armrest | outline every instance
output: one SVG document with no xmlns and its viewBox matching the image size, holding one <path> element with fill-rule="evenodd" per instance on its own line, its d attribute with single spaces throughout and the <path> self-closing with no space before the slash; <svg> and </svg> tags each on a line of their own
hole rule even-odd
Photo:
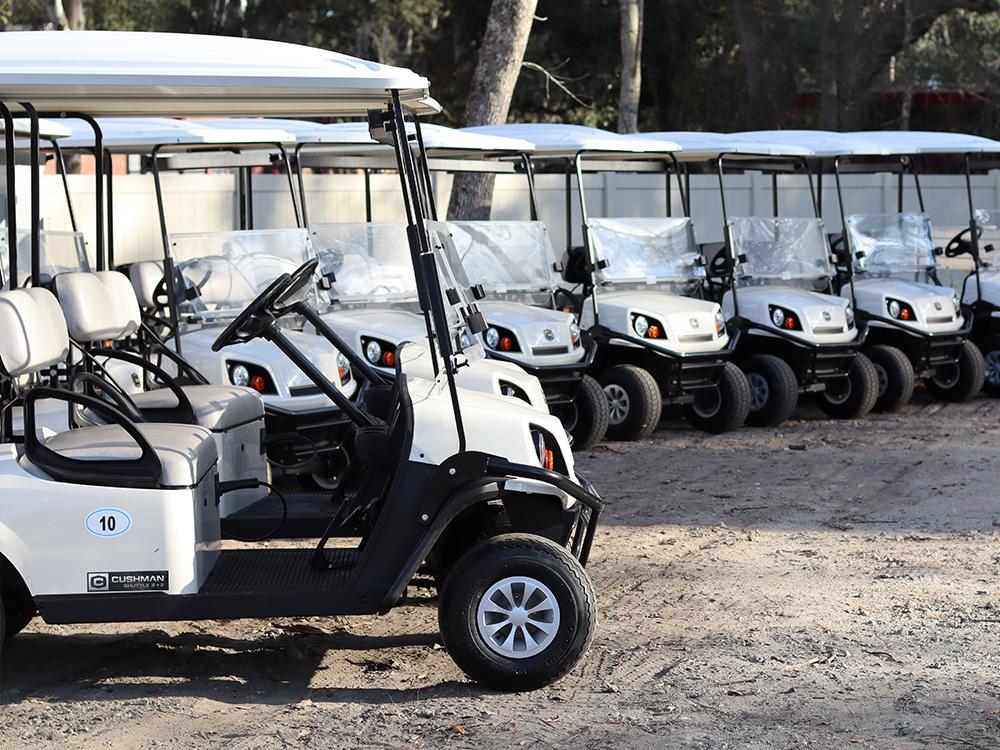
<svg viewBox="0 0 1000 750">
<path fill-rule="evenodd" d="M 110 399 L 119 410 L 129 419 L 134 422 L 145 422 L 146 420 L 138 408 L 125 393 L 119 390 L 113 383 L 93 373 L 87 372 L 79 372 L 72 377 L 70 384 L 73 392 L 82 393 L 75 388 L 76 384 L 90 384 L 101 389 L 102 398 L 98 400 Z"/>
<path fill-rule="evenodd" d="M 59 481 L 91 485 L 103 485 L 110 473 L 116 477 L 115 485 L 139 488 L 157 488 L 162 474 L 162 467 L 156 452 L 132 421 L 122 412 L 99 399 L 76 392 L 46 387 L 35 387 L 24 398 L 24 444 L 26 457 L 34 464 Z M 118 425 L 133 439 L 141 452 L 137 459 L 76 459 L 65 456 L 47 447 L 38 439 L 36 425 L 36 401 L 44 398 L 58 400 L 88 408 L 100 414 L 110 424 Z"/>
<path fill-rule="evenodd" d="M 196 424 L 196 419 L 193 407 L 183 390 L 169 374 L 157 366 L 134 354 L 113 349 L 99 349 L 92 354 L 96 357 L 101 356 L 127 362 L 138 366 L 152 375 L 172 392 L 178 402 L 175 408 L 176 413 L 172 421 L 187 424 Z"/>
</svg>

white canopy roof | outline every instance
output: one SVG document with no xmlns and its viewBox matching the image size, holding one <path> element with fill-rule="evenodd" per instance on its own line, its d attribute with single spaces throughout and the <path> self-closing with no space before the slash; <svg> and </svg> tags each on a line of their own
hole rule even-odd
<svg viewBox="0 0 1000 750">
<path fill-rule="evenodd" d="M 765 131 L 748 131 L 730 134 L 734 138 L 753 143 L 765 142 L 779 148 L 785 147 L 790 153 L 774 155 L 802 155 L 801 150 L 806 149 L 812 157 L 821 158 L 840 156 L 885 156 L 895 153 L 887 149 L 886 145 L 863 137 L 859 134 L 844 133 L 816 130 L 767 130 Z"/>
<path fill-rule="evenodd" d="M 165 118 L 99 118 L 98 123 L 101 129 L 104 149 L 119 153 L 147 153 L 155 146 L 172 144 L 195 145 L 218 145 L 270 143 L 285 143 L 295 139 L 293 135 L 274 126 L 258 126 L 254 129 L 241 126 L 242 122 L 265 123 L 269 121 L 257 119 L 234 118 L 230 120 L 185 120 Z M 58 141 L 63 148 L 89 148 L 94 146 L 94 131 L 85 121 L 75 119 L 65 121 L 71 126 L 72 134 Z"/>
<path fill-rule="evenodd" d="M 13 109 L 22 101 L 31 102 L 40 112 L 80 111 L 97 116 L 185 115 L 256 116 L 270 113 L 291 116 L 313 116 L 361 113 L 385 103 L 388 89 L 398 90 L 404 105 L 418 111 L 433 111 L 426 79 L 406 69 L 382 65 L 330 51 L 286 43 L 236 37 L 140 32 L 83 31 L 4 32 L 0 46 L 0 99 Z"/>
<path fill-rule="evenodd" d="M 421 131 L 425 148 L 430 155 L 448 156 L 530 152 L 535 148 L 531 142 L 516 138 L 491 135 L 422 122 Z M 348 148 L 336 148 L 337 152 L 355 154 L 386 150 L 387 147 L 372 140 L 366 122 L 347 122 L 324 125 L 325 131 L 306 134 L 300 142 L 325 143 L 352 146 Z M 415 132 L 415 128 L 409 123 L 406 131 L 411 137 Z"/>
<path fill-rule="evenodd" d="M 671 131 L 642 133 L 629 137 L 667 141 L 681 145 L 683 150 L 676 157 L 682 161 L 700 161 L 715 158 L 722 154 L 734 156 L 758 157 L 765 156 L 810 156 L 811 152 L 805 148 L 769 142 L 763 139 L 748 141 L 734 135 L 692 131 Z"/>
<path fill-rule="evenodd" d="M 977 153 L 1000 153 L 1000 142 L 979 136 L 960 133 L 928 131 L 860 131 L 847 134 L 881 145 L 893 154 L 954 154 Z"/>
<path fill-rule="evenodd" d="M 573 156 L 582 151 L 593 152 L 603 152 L 608 156 L 662 154 L 680 151 L 681 145 L 665 139 L 647 139 L 637 136 L 629 136 L 580 125 L 549 123 L 526 123 L 463 128 L 463 132 L 523 139 L 534 144 L 534 155 L 541 157 Z M 588 154 L 588 158 L 601 158 L 596 154 Z"/>
<path fill-rule="evenodd" d="M 60 139 L 71 134 L 71 130 L 64 125 L 52 120 L 41 118 L 39 120 L 39 134 L 41 138 L 48 139 Z M 19 136 L 30 137 L 30 118 L 14 118 L 14 133 Z M 0 134 L 5 133 L 4 121 L 0 117 Z"/>
</svg>

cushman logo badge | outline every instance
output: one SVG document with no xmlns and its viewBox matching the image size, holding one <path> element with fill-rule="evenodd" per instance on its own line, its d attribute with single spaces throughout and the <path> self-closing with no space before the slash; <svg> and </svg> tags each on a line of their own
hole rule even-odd
<svg viewBox="0 0 1000 750">
<path fill-rule="evenodd" d="M 139 375 L 136 373 L 132 373 L 131 378 L 133 385 L 137 388 L 141 388 L 141 381 Z"/>
<path fill-rule="evenodd" d="M 936 301 L 935 300 L 934 305 L 935 310 L 940 311 L 942 310 L 942 304 L 940 301 Z"/>
<path fill-rule="evenodd" d="M 689 321 L 690 327 L 694 329 L 698 329 L 700 326 L 699 320 L 696 318 L 690 318 Z"/>
<path fill-rule="evenodd" d="M 169 589 L 169 571 L 125 571 L 123 572 L 91 572 L 87 574 L 87 591 L 94 593 L 137 591 L 165 591 Z"/>
<path fill-rule="evenodd" d="M 822 312 L 822 316 L 825 321 L 831 321 L 832 319 L 832 315 L 830 311 L 825 310 Z"/>
<path fill-rule="evenodd" d="M 555 339 L 555 333 L 550 329 L 544 329 L 543 335 L 546 340 L 551 341 Z"/>
</svg>

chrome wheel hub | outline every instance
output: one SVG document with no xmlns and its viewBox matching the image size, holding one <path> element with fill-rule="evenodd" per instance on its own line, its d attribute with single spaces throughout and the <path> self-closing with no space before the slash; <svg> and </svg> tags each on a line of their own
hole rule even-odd
<svg viewBox="0 0 1000 750">
<path fill-rule="evenodd" d="M 763 408 L 769 399 L 769 386 L 766 379 L 760 373 L 754 372 L 749 372 L 746 376 L 751 392 L 751 411 L 756 412 Z"/>
<path fill-rule="evenodd" d="M 615 425 L 621 424 L 626 418 L 629 412 L 630 406 L 630 400 L 627 392 L 619 385 L 615 384 L 611 384 L 604 387 L 604 391 L 608 401 L 610 424 Z"/>
<path fill-rule="evenodd" d="M 985 363 L 986 381 L 992 385 L 1000 385 L 1000 350 L 987 351 L 984 357 Z"/>
<path fill-rule="evenodd" d="M 551 590 L 538 580 L 524 576 L 511 576 L 496 582 L 483 594 L 477 609 L 477 628 L 482 641 L 494 652 L 507 658 L 520 659 L 536 656 L 550 646 L 559 628 L 560 620 L 559 606 Z"/>
<path fill-rule="evenodd" d="M 888 375 L 886 370 L 882 365 L 873 362 L 877 376 L 878 384 L 878 396 L 880 397 L 884 395 L 888 387 Z"/>
</svg>

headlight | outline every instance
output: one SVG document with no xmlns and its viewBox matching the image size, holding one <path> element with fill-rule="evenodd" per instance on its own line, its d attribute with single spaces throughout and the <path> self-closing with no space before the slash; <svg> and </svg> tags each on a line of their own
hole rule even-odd
<svg viewBox="0 0 1000 750">
<path fill-rule="evenodd" d="M 581 334 L 581 330 L 578 324 L 574 320 L 570 324 L 569 329 L 570 331 L 572 344 L 575 346 L 579 343 Z"/>
<path fill-rule="evenodd" d="M 338 352 L 337 358 L 338 374 L 341 384 L 344 384 L 349 381 L 351 377 L 350 362 L 348 358 L 342 353 Z"/>
<path fill-rule="evenodd" d="M 915 313 L 912 307 L 906 303 L 895 299 L 887 299 L 886 309 L 890 317 L 903 321 L 914 321 L 916 318 Z"/>
<path fill-rule="evenodd" d="M 725 319 L 721 311 L 717 311 L 715 317 L 715 326 L 717 335 L 721 335 L 725 329 Z"/>
<path fill-rule="evenodd" d="M 250 379 L 249 370 L 243 365 L 235 365 L 230 372 L 230 378 L 233 385 L 240 386 L 248 386 Z"/>
<path fill-rule="evenodd" d="M 854 327 L 855 323 L 855 315 L 853 307 L 851 304 L 847 304 L 844 309 L 846 321 L 849 328 Z"/>
<path fill-rule="evenodd" d="M 546 446 L 546 442 L 544 433 L 540 431 L 532 431 L 532 435 L 534 442 L 538 459 L 541 467 L 552 472 L 555 464 L 554 457 L 554 452 Z"/>
<path fill-rule="evenodd" d="M 959 298 L 957 295 L 953 295 L 953 301 L 955 318 L 959 317 L 961 313 L 961 303 Z"/>
<path fill-rule="evenodd" d="M 490 348 L 494 349 L 498 348 L 500 337 L 499 331 L 494 327 L 489 327 L 485 333 L 485 339 L 486 343 Z"/>
<path fill-rule="evenodd" d="M 369 341 L 365 348 L 365 355 L 369 362 L 373 364 L 373 365 L 378 363 L 380 359 L 382 351 L 380 344 L 376 341 Z"/>
<path fill-rule="evenodd" d="M 637 315 L 633 321 L 633 327 L 636 333 L 641 337 L 645 336 L 649 328 L 648 320 L 643 315 Z"/>
<path fill-rule="evenodd" d="M 773 308 L 771 313 L 771 317 L 772 321 L 775 326 L 781 328 L 785 320 L 785 315 L 784 311 L 780 308 Z"/>
<path fill-rule="evenodd" d="M 802 325 L 797 315 L 789 309 L 783 308 L 772 304 L 769 308 L 770 319 L 775 326 L 784 330 L 802 330 Z"/>
</svg>

